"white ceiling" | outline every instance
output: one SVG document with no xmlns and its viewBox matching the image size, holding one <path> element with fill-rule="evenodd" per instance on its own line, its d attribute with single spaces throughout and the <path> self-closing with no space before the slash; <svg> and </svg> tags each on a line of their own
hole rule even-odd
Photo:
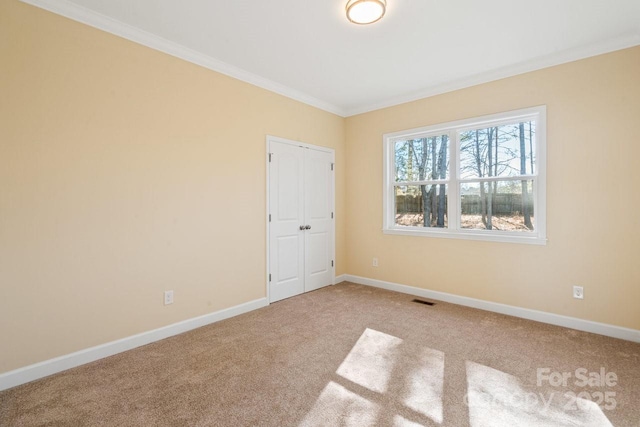
<svg viewBox="0 0 640 427">
<path fill-rule="evenodd" d="M 529 1 L 507 0 L 389 0 L 386 16 L 377 23 L 367 26 L 358 26 L 348 22 L 344 14 L 345 0 L 22 0 L 52 11 L 335 113 L 346 116 L 573 60 L 640 44 L 640 0 L 543 0 Z"/>
</svg>

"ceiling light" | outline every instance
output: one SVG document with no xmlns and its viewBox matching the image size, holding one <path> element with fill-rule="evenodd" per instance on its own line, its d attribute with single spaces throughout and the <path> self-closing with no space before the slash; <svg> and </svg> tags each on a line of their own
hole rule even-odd
<svg viewBox="0 0 640 427">
<path fill-rule="evenodd" d="M 384 16 L 386 8 L 386 0 L 348 0 L 346 7 L 347 18 L 352 22 L 358 24 L 368 24 L 373 23 L 379 20 Z"/>
</svg>

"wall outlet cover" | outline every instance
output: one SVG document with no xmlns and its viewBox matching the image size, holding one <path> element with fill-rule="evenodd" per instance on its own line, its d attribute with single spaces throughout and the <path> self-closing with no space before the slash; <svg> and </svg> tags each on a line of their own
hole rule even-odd
<svg viewBox="0 0 640 427">
<path fill-rule="evenodd" d="M 168 305 L 173 303 L 174 301 L 174 295 L 173 290 L 169 290 L 171 291 L 165 291 L 164 294 L 164 305 Z"/>
<path fill-rule="evenodd" d="M 584 290 L 582 286 L 573 286 L 573 297 L 577 299 L 584 299 Z"/>
</svg>

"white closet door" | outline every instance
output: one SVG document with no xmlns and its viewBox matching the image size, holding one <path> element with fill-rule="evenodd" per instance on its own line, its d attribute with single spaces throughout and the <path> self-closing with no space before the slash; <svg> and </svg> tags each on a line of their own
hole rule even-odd
<svg viewBox="0 0 640 427">
<path fill-rule="evenodd" d="M 311 149 L 304 149 L 305 160 L 304 167 L 304 195 L 305 217 L 305 278 L 304 287 L 305 293 L 331 284 L 333 279 L 332 271 L 333 237 L 332 213 L 333 209 L 333 187 L 332 154 L 328 152 Z"/>
<path fill-rule="evenodd" d="M 304 267 L 304 255 L 305 251 L 304 236 L 305 231 L 299 228 L 305 225 L 304 211 L 305 207 L 304 198 L 304 151 L 300 147 L 271 141 L 270 146 L 271 158 L 269 176 L 269 202 L 271 219 L 269 233 L 270 271 L 270 301 L 272 302 L 303 293 L 305 288 Z"/>
<path fill-rule="evenodd" d="M 269 301 L 273 302 L 333 284 L 334 260 L 334 187 L 333 152 L 321 148 L 270 137 L 268 141 L 269 155 L 269 227 L 268 231 L 269 271 Z"/>
</svg>

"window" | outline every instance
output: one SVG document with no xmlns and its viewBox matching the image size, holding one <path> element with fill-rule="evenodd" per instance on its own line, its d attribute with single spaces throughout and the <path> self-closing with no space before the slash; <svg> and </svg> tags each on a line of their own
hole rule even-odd
<svg viewBox="0 0 640 427">
<path fill-rule="evenodd" d="M 546 108 L 542 106 L 392 133 L 384 135 L 384 233 L 511 242 L 546 244 L 545 126 Z"/>
</svg>

